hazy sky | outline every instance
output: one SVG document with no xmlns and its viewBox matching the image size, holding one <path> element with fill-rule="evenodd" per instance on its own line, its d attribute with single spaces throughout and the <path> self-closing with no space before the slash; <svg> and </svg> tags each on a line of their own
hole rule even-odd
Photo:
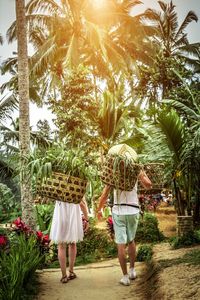
<svg viewBox="0 0 200 300">
<path fill-rule="evenodd" d="M 13 51 L 16 51 L 16 43 L 8 45 L 6 41 L 6 31 L 15 19 L 15 0 L 0 0 L 0 32 L 3 36 L 4 40 L 4 44 L 1 46 L 0 44 L 0 61 L 1 61 L 11 56 Z M 189 10 L 193 10 L 198 15 L 199 19 L 199 23 L 193 22 L 187 26 L 187 30 L 189 37 L 190 42 L 195 42 L 200 41 L 200 0 L 174 0 L 173 2 L 176 6 L 176 10 L 178 14 L 179 18 L 179 22 L 181 23 Z M 51 116 L 50 111 L 48 114 L 46 111 L 44 115 L 43 110 L 37 110 L 35 106 L 31 106 L 31 124 L 35 124 L 40 119 L 42 115 L 49 119 Z M 143 4 L 139 6 L 135 11 L 136 14 L 142 12 L 148 7 L 156 9 L 159 9 L 159 4 L 158 6 L 157 0 L 143 0 Z M 0 84 L 8 78 L 1 76 L 0 80 Z M 168 0 L 164 2 L 169 2 Z"/>
</svg>

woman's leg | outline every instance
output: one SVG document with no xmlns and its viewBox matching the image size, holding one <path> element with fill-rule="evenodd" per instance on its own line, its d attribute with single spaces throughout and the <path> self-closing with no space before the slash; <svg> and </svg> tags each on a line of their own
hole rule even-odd
<svg viewBox="0 0 200 300">
<path fill-rule="evenodd" d="M 67 276 L 66 271 L 66 243 L 62 243 L 58 245 L 58 257 L 61 270 L 62 274 L 62 277 L 66 277 Z"/>
<path fill-rule="evenodd" d="M 68 249 L 69 265 L 69 270 L 72 274 L 73 272 L 74 266 L 76 258 L 77 250 L 76 243 L 71 243 L 68 245 Z"/>
</svg>

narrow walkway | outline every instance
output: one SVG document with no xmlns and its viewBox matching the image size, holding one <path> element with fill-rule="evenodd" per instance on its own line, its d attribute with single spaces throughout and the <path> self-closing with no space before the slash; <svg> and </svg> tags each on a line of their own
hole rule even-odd
<svg viewBox="0 0 200 300">
<path fill-rule="evenodd" d="M 142 300 L 144 299 L 141 294 L 140 284 L 142 277 L 145 273 L 145 263 L 137 263 L 136 268 L 138 276 L 136 280 L 132 281 L 130 286 L 123 286 L 118 283 L 122 275 L 117 258 L 112 260 L 74 268 L 78 278 L 68 282 L 67 284 L 62 284 L 59 282 L 61 275 L 59 269 L 45 270 L 39 274 L 40 288 L 40 293 L 37 299 L 40 300 L 74 300 L 78 299 L 97 300 L 106 300 L 110 299 L 119 300 Z"/>
</svg>

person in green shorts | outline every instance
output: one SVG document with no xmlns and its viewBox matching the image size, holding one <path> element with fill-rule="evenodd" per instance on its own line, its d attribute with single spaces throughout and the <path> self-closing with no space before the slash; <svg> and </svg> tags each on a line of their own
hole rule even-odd
<svg viewBox="0 0 200 300">
<path fill-rule="evenodd" d="M 115 238 L 115 242 L 117 243 L 118 253 L 118 257 L 121 268 L 123 275 L 120 281 L 120 283 L 127 286 L 130 285 L 130 280 L 136 279 L 136 272 L 134 267 L 136 254 L 136 247 L 134 241 L 138 223 L 139 219 L 139 203 L 137 193 L 137 182 L 132 191 L 114 190 L 114 203 L 112 211 L 113 222 L 114 226 Z M 108 198 L 111 187 L 108 185 L 106 185 L 99 199 L 99 205 L 97 211 L 97 216 L 100 220 L 102 216 L 101 208 L 102 209 Z M 148 189 L 152 189 L 152 183 L 143 170 L 139 174 L 138 179 L 144 188 Z M 128 252 L 130 263 L 130 268 L 128 273 L 127 267 L 126 256 L 126 245 L 128 245 Z"/>
</svg>

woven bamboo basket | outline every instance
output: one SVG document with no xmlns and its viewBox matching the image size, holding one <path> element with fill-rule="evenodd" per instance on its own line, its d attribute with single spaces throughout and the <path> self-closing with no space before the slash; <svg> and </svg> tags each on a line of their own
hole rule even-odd
<svg viewBox="0 0 200 300">
<path fill-rule="evenodd" d="M 43 198 L 46 202 L 48 198 L 51 202 L 56 200 L 71 203 L 80 203 L 86 191 L 86 189 L 87 181 L 79 178 L 64 174 L 60 173 L 53 172 L 51 178 L 49 178 L 45 179 L 42 183 L 38 183 L 37 188 L 38 199 L 43 203 Z"/>
<path fill-rule="evenodd" d="M 152 183 L 152 189 L 150 190 L 146 190 L 142 187 L 140 183 L 139 182 L 138 188 L 138 192 L 140 193 L 151 194 L 155 194 L 161 192 L 163 188 L 164 184 L 164 164 L 162 163 L 148 163 L 143 166 L 143 168 L 145 172 L 151 181 Z"/>
<path fill-rule="evenodd" d="M 118 157 L 118 162 L 117 167 L 115 163 L 116 156 L 108 155 L 107 155 L 106 159 L 103 165 L 102 166 L 101 174 L 100 175 L 101 179 L 104 184 L 109 185 L 115 188 L 116 189 L 118 189 L 126 191 L 131 191 L 134 187 L 136 183 L 138 175 L 141 169 L 141 165 L 133 163 L 131 163 L 131 167 L 125 167 L 124 159 L 123 158 L 119 159 Z"/>
</svg>

